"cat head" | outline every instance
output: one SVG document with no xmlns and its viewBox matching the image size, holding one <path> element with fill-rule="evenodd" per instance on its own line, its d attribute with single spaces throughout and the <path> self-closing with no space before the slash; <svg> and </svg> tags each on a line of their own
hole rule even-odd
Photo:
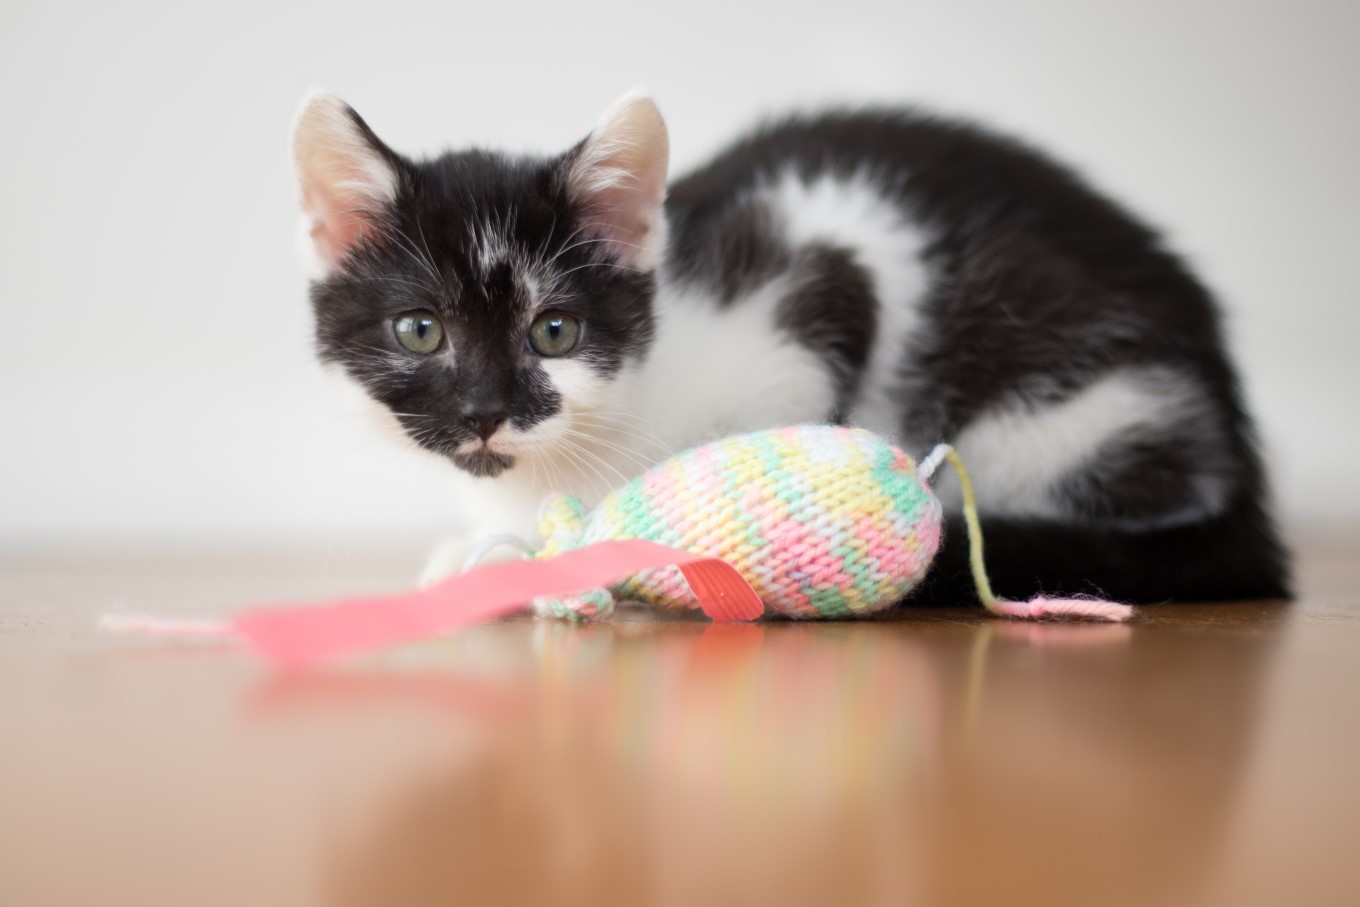
<svg viewBox="0 0 1360 907">
<path fill-rule="evenodd" d="M 353 110 L 333 95 L 315 94 L 307 99 L 295 122 L 292 150 L 302 216 L 301 249 L 310 274 L 319 356 L 340 367 L 391 413 L 415 442 L 477 476 L 499 476 L 521 457 L 547 454 L 571 436 L 574 417 L 611 408 L 617 376 L 646 352 L 652 340 L 655 273 L 665 246 L 664 198 L 668 157 L 667 130 L 653 101 L 635 94 L 619 100 L 585 139 L 563 154 L 542 159 L 473 150 L 417 161 L 399 155 L 386 146 Z"/>
</svg>

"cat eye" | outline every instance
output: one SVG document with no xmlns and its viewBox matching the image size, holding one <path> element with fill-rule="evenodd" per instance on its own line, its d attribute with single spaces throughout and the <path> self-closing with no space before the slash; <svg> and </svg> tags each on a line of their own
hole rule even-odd
<svg viewBox="0 0 1360 907">
<path fill-rule="evenodd" d="M 439 348 L 443 337 L 443 327 L 437 317 L 431 312 L 420 310 L 402 314 L 394 322 L 394 332 L 398 341 L 405 349 L 418 354 L 430 354 Z"/>
<path fill-rule="evenodd" d="M 564 355 L 576 347 L 581 335 L 581 323 L 571 315 L 560 312 L 548 312 L 539 316 L 532 325 L 529 332 L 529 343 L 533 350 L 543 357 L 555 357 Z"/>
</svg>

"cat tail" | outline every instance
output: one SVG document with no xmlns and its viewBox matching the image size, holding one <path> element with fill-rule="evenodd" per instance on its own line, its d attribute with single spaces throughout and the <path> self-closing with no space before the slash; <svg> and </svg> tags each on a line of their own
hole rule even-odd
<svg viewBox="0 0 1360 907">
<path fill-rule="evenodd" d="M 1189 524 L 1140 531 L 1099 525 L 982 516 L 980 526 L 985 542 L 985 571 L 997 596 L 1014 599 L 1038 596 L 1093 596 L 1139 604 L 1162 602 L 1289 598 L 1291 593 L 1288 559 L 1263 508 L 1250 495 L 1244 495 L 1218 516 Z M 912 605 L 959 605 L 975 601 L 967 529 L 963 513 L 946 516 L 943 544 L 927 577 L 907 602 Z"/>
</svg>

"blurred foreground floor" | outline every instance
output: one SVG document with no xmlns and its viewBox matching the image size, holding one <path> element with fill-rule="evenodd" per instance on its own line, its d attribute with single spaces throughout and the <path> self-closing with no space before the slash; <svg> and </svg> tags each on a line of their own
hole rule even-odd
<svg viewBox="0 0 1360 907">
<path fill-rule="evenodd" d="M 92 627 L 97 614 L 120 607 L 181 616 L 223 614 L 234 605 L 401 586 L 407 571 L 378 563 L 316 566 L 282 557 L 235 563 L 89 566 L 10 562 L 0 578 L 0 905 L 814 904 L 1360 904 L 1360 546 L 1303 549 L 1299 602 L 1148 608 L 1133 626 L 1005 624 L 966 610 L 904 613 L 891 622 L 720 626 L 642 618 L 598 626 L 514 620 L 311 676 L 277 677 L 232 648 L 103 638 Z"/>
</svg>

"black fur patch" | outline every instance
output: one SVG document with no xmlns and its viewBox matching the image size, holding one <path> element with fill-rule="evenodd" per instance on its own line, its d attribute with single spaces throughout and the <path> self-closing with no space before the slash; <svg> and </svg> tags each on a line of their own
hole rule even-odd
<svg viewBox="0 0 1360 907">
<path fill-rule="evenodd" d="M 999 597 L 1022 600 L 1041 593 L 1052 596 L 1091 595 L 1137 604 L 1245 599 L 1287 598 L 1291 593 L 1286 555 L 1275 537 L 1267 515 L 1250 499 L 1240 496 L 1217 516 L 1173 527 L 1133 531 L 1095 524 L 1070 525 L 1051 521 L 983 519 L 987 569 L 993 589 Z M 909 597 L 905 604 L 957 606 L 978 602 L 968 563 L 968 540 L 961 517 L 947 519 L 943 545 L 923 585 Z"/>
<path fill-rule="evenodd" d="M 855 399 L 872 347 L 878 320 L 878 302 L 873 292 L 871 276 L 856 262 L 853 251 L 825 246 L 813 246 L 803 249 L 792 271 L 792 287 L 779 305 L 776 315 L 778 326 L 825 359 L 836 384 L 835 405 L 829 421 L 844 422 Z"/>
<path fill-rule="evenodd" d="M 671 222 L 671 237 L 668 261 L 671 278 L 679 282 L 696 284 L 709 290 L 726 306 L 788 269 L 792 255 L 781 242 L 769 208 L 758 200 L 734 195 L 727 200 L 727 206 L 710 214 L 682 207 L 674 202 L 675 192 L 684 190 L 682 182 L 672 193 L 672 201 L 668 206 Z"/>
<path fill-rule="evenodd" d="M 1066 510 L 1076 522 L 1125 529 L 1153 530 L 1194 522 L 1218 515 L 1225 507 L 1227 493 L 1240 486 L 1237 462 L 1225 456 L 1221 438 L 1215 438 L 1212 426 L 1199 426 L 1164 436 L 1132 433 L 1108 441 L 1084 467 L 1071 473 L 1056 491 L 1067 503 Z M 1172 507 L 1169 502 L 1180 502 L 1180 507 Z"/>
</svg>

